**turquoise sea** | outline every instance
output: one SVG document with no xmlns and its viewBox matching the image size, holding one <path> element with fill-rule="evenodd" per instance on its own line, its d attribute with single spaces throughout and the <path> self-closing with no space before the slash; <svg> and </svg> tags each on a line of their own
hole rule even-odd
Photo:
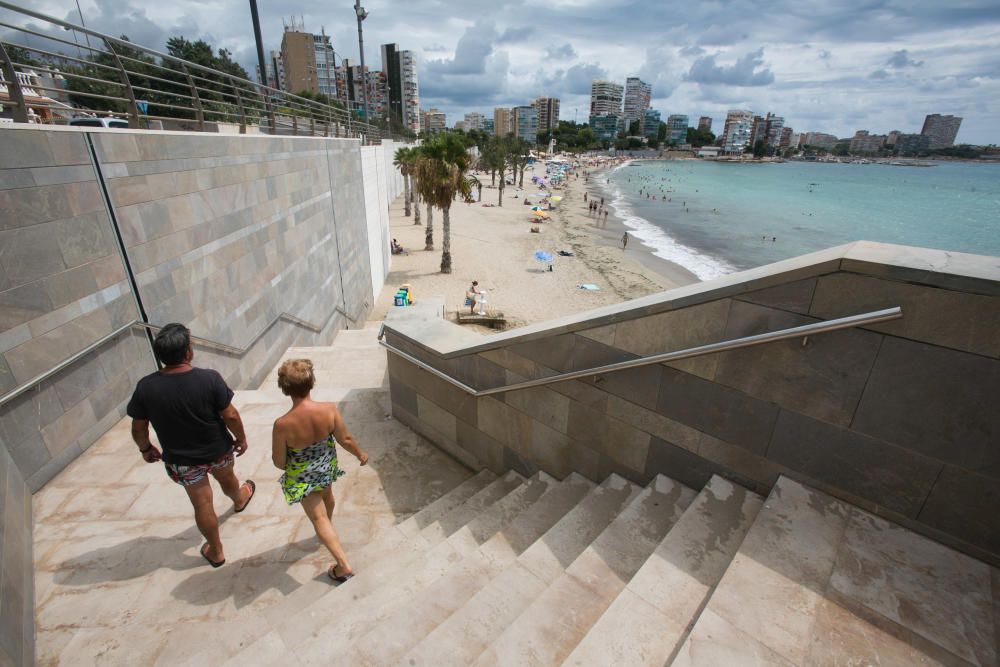
<svg viewBox="0 0 1000 667">
<path fill-rule="evenodd" d="M 799 163 L 732 164 L 687 160 L 683 161 L 641 161 L 623 165 L 605 176 L 614 211 L 643 243 L 658 256 L 682 266 L 703 280 L 861 239 L 978 254 L 1000 256 L 1000 164 L 945 162 L 929 167 L 906 167 L 872 164 Z"/>
</svg>

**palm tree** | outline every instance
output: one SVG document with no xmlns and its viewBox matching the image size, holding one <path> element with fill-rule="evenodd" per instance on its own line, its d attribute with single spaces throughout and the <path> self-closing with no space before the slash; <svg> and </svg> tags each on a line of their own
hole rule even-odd
<svg viewBox="0 0 1000 667">
<path fill-rule="evenodd" d="M 469 198 L 471 190 L 470 184 L 465 175 L 471 163 L 464 140 L 459 135 L 452 133 L 445 133 L 436 136 L 423 147 L 421 160 L 419 164 L 419 181 L 423 184 L 422 191 L 429 208 L 433 206 L 441 209 L 443 231 L 441 273 L 451 273 L 450 230 L 450 208 L 457 194 Z"/>
<path fill-rule="evenodd" d="M 404 195 L 405 217 L 410 217 L 411 213 L 410 186 L 410 181 L 409 179 L 414 159 L 411 154 L 411 150 L 405 147 L 401 147 L 396 150 L 393 163 L 399 170 L 404 181 Z"/>
<path fill-rule="evenodd" d="M 503 192 L 505 188 L 505 177 L 506 171 L 509 165 L 510 155 L 510 139 L 506 137 L 493 137 L 488 151 L 484 154 L 492 171 L 500 177 L 498 202 L 498 206 L 502 207 L 502 202 Z"/>
<path fill-rule="evenodd" d="M 482 192 L 483 184 L 476 175 L 472 175 L 467 178 L 470 193 L 473 188 L 478 189 L 478 197 L 476 201 L 481 202 L 482 196 Z"/>
</svg>

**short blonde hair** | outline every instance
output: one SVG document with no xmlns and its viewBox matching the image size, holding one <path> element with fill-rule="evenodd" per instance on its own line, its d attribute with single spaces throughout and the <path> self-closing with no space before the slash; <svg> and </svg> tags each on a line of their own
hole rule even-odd
<svg viewBox="0 0 1000 667">
<path fill-rule="evenodd" d="M 308 359 L 292 359 L 284 362 L 278 370 L 278 385 L 284 395 L 301 398 L 309 394 L 315 384 L 315 376 L 313 370 L 313 363 Z"/>
</svg>

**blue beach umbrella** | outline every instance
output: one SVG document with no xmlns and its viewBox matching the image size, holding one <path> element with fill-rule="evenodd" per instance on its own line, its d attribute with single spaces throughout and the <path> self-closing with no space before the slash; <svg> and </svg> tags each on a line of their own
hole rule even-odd
<svg viewBox="0 0 1000 667">
<path fill-rule="evenodd" d="M 547 263 L 551 262 L 553 256 L 549 253 L 544 251 L 539 250 L 534 253 L 535 259 L 541 262 Z"/>
</svg>

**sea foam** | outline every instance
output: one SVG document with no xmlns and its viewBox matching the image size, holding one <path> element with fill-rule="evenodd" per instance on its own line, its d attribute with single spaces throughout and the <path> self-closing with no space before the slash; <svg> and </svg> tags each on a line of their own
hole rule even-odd
<svg viewBox="0 0 1000 667">
<path fill-rule="evenodd" d="M 642 217 L 636 214 L 619 188 L 611 183 L 613 198 L 611 204 L 619 218 L 630 230 L 631 235 L 638 239 L 645 245 L 651 248 L 654 255 L 683 267 L 703 281 L 720 277 L 736 271 L 735 267 L 720 259 L 702 253 L 676 240 L 659 227 Z M 616 171 L 631 163 L 627 162 L 612 170 Z"/>
</svg>

